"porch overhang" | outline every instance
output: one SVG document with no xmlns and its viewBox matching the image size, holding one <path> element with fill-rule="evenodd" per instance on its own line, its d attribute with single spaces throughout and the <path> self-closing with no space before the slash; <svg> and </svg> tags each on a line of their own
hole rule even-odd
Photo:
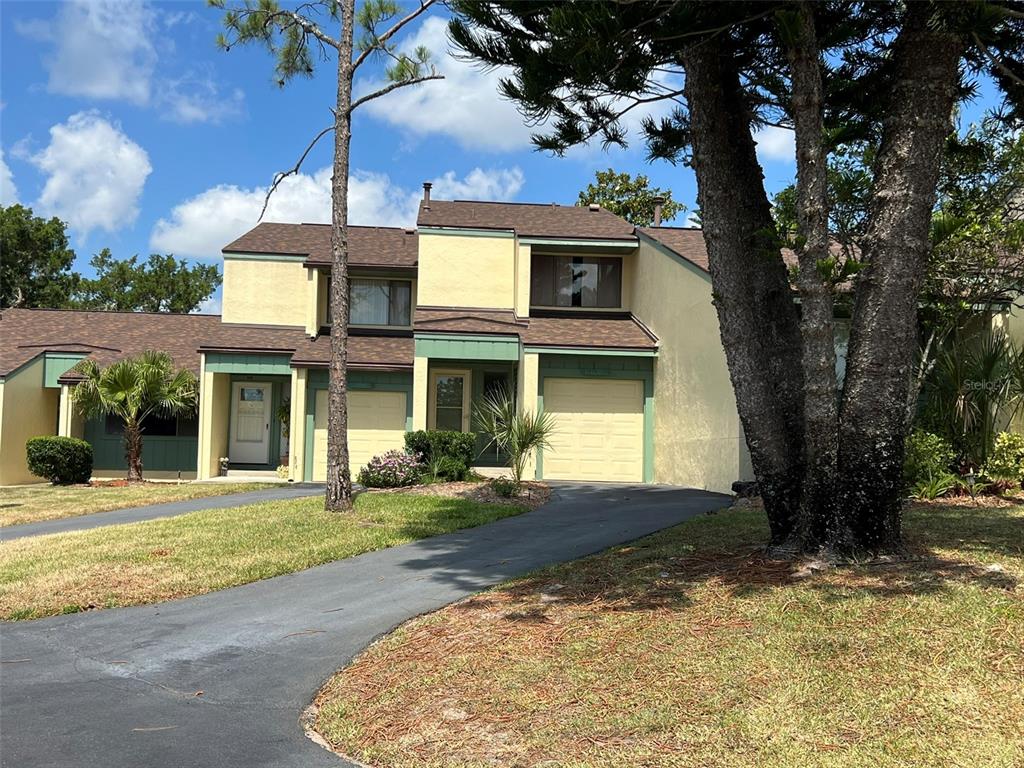
<svg viewBox="0 0 1024 768">
<path fill-rule="evenodd" d="M 417 358 L 513 362 L 518 361 L 521 356 L 520 339 L 518 335 L 497 335 L 450 333 L 416 333 L 414 337 L 415 341 L 415 354 Z"/>
</svg>

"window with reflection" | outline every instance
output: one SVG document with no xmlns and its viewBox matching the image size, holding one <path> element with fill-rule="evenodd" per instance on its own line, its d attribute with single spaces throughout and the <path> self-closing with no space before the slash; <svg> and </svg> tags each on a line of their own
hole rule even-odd
<svg viewBox="0 0 1024 768">
<path fill-rule="evenodd" d="M 614 257 L 588 257 L 533 255 L 531 266 L 531 305 L 541 307 L 564 307 L 621 308 L 622 272 L 622 259 Z"/>
<path fill-rule="evenodd" d="M 411 281 L 403 280 L 352 278 L 350 282 L 350 325 L 385 326 L 411 326 Z"/>
</svg>

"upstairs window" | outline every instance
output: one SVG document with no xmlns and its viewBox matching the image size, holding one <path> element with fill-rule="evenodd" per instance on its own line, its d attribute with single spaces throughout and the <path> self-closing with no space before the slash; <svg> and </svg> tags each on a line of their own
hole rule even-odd
<svg viewBox="0 0 1024 768">
<path fill-rule="evenodd" d="M 411 282 L 407 280 L 398 280 L 355 278 L 350 281 L 350 325 L 390 326 L 411 326 Z"/>
<path fill-rule="evenodd" d="M 541 307 L 621 308 L 622 259 L 612 257 L 582 257 L 533 255 L 531 267 L 531 305 Z"/>
</svg>

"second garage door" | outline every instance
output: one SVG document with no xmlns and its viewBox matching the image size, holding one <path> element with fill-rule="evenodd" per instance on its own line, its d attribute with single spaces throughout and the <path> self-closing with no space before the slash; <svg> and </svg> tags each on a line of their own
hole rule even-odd
<svg viewBox="0 0 1024 768">
<path fill-rule="evenodd" d="M 371 392 L 355 391 L 348 394 L 349 420 L 348 441 L 350 457 L 350 467 L 354 478 L 358 472 L 371 458 L 388 450 L 403 448 L 406 422 L 406 394 L 402 392 Z M 317 390 L 316 398 L 313 447 L 313 481 L 323 482 L 326 478 L 327 410 L 327 390 Z"/>
<path fill-rule="evenodd" d="M 544 382 L 544 410 L 552 414 L 555 422 L 555 432 L 549 441 L 551 447 L 543 452 L 543 476 L 549 479 L 643 482 L 643 382 L 638 380 L 548 379 Z"/>
</svg>

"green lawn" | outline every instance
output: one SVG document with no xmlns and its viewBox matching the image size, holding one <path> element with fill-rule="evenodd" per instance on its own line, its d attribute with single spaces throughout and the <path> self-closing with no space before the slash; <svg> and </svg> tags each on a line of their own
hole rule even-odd
<svg viewBox="0 0 1024 768">
<path fill-rule="evenodd" d="M 98 486 L 62 486 L 36 485 L 0 489 L 0 527 L 52 519 L 64 518 L 111 510 L 247 491 L 270 487 L 266 484 L 218 483 L 201 484 L 193 483 L 145 483 L 122 487 Z"/>
<path fill-rule="evenodd" d="M 325 513 L 321 497 L 198 512 L 166 519 L 9 541 L 0 546 L 0 618 L 25 619 L 88 609 L 149 603 L 198 594 L 295 571 L 358 554 L 485 523 L 524 511 L 522 507 L 505 504 L 484 504 L 463 499 L 401 494 L 360 494 L 352 514 Z"/>
<path fill-rule="evenodd" d="M 841 568 L 799 579 L 789 563 L 765 561 L 759 553 L 767 532 L 761 512 L 736 510 L 703 517 L 628 546 L 526 578 L 411 622 L 372 647 L 320 692 L 317 729 L 337 751 L 377 767 L 571 766 L 575 768 L 631 766 L 844 768 L 913 766 L 1020 767 L 1024 757 L 1024 507 L 994 509 L 935 504 L 909 511 L 906 529 L 916 560 Z"/>
</svg>

